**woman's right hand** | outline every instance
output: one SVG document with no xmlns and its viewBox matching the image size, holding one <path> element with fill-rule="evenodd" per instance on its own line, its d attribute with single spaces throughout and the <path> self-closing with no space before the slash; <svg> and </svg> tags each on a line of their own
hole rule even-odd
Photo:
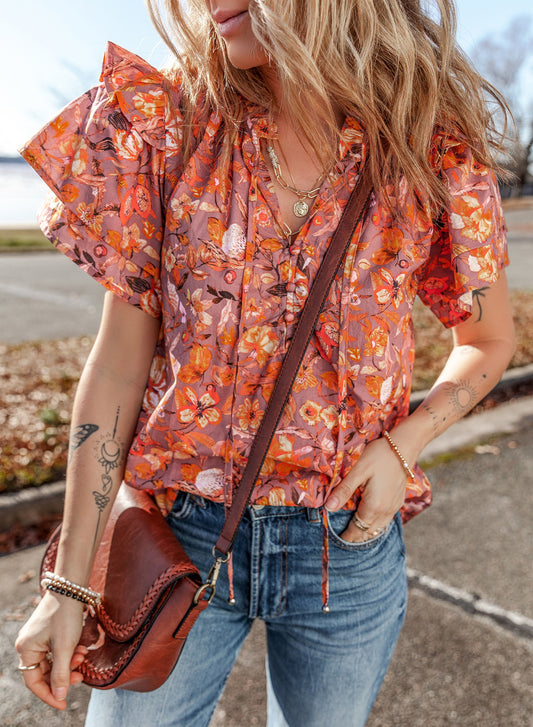
<svg viewBox="0 0 533 727">
<path fill-rule="evenodd" d="M 26 686 L 45 703 L 61 711 L 66 708 L 66 696 L 70 685 L 80 683 L 83 677 L 77 670 L 83 661 L 88 648 L 78 645 L 82 629 L 84 604 L 61 595 L 47 591 L 29 619 L 20 630 L 15 644 L 20 660 L 20 665 L 28 666 L 39 663 L 39 667 L 28 671 L 20 671 Z"/>
</svg>

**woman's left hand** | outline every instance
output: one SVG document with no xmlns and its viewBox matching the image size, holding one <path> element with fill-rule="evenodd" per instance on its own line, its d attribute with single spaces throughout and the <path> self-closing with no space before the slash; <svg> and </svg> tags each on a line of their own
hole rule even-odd
<svg viewBox="0 0 533 727">
<path fill-rule="evenodd" d="M 376 536 L 389 525 L 394 516 L 404 503 L 407 478 L 405 470 L 385 439 L 380 437 L 367 445 L 357 463 L 338 486 L 332 490 L 325 504 L 326 509 L 332 511 L 340 510 L 351 497 L 357 488 L 362 488 L 361 500 L 356 513 L 361 522 L 369 526 L 367 530 L 358 527 L 353 518 L 341 537 L 348 542 L 362 542 Z"/>
</svg>

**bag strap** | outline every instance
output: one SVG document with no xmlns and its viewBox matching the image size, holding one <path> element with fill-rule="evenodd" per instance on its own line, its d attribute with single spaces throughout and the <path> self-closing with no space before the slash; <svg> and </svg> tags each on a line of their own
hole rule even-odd
<svg viewBox="0 0 533 727">
<path fill-rule="evenodd" d="M 284 409 L 322 308 L 332 283 L 366 209 L 372 192 L 372 181 L 369 164 L 365 164 L 354 189 L 344 209 L 339 223 L 322 261 L 299 319 L 263 417 L 253 442 L 241 481 L 233 496 L 222 530 L 214 549 L 227 558 L 232 548 L 238 528 L 267 454 L 273 437 Z"/>
</svg>

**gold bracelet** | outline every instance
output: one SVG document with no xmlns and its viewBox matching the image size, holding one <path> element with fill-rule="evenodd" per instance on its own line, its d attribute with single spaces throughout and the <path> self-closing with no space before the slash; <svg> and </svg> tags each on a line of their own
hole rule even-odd
<svg viewBox="0 0 533 727">
<path fill-rule="evenodd" d="M 387 441 L 391 448 L 397 456 L 405 471 L 409 477 L 411 481 L 415 481 L 415 475 L 408 463 L 391 437 L 388 431 L 384 429 L 383 435 Z"/>
<path fill-rule="evenodd" d="M 46 571 L 43 575 L 40 586 L 49 590 L 85 603 L 94 608 L 98 607 L 101 603 L 101 595 L 97 592 L 89 588 L 84 587 L 74 583 L 69 580 L 50 571 Z"/>
</svg>

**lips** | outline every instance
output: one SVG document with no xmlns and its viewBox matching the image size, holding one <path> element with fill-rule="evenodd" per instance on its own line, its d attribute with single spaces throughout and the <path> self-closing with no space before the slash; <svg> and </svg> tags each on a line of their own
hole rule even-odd
<svg viewBox="0 0 533 727">
<path fill-rule="evenodd" d="M 212 18 L 217 24 L 221 24 L 245 12 L 245 10 L 227 10 L 225 11 L 221 10 L 217 10 L 212 13 Z"/>
<path fill-rule="evenodd" d="M 247 10 L 230 10 L 218 11 L 218 10 L 212 13 L 212 18 L 217 24 L 220 34 L 224 37 L 232 34 L 237 31 L 241 24 L 248 15 Z"/>
</svg>

